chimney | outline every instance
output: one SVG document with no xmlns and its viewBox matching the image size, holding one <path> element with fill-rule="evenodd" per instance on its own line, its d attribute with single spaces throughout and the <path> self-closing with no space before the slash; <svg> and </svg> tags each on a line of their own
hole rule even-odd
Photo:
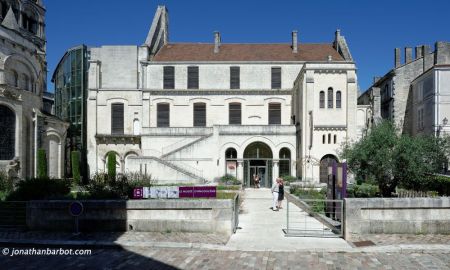
<svg viewBox="0 0 450 270">
<path fill-rule="evenodd" d="M 416 46 L 415 49 L 415 59 L 418 59 L 423 57 L 423 46 Z"/>
<path fill-rule="evenodd" d="M 340 33 L 340 29 L 336 29 L 335 36 L 334 46 L 337 52 L 338 51 L 339 53 L 339 45 Z"/>
<path fill-rule="evenodd" d="M 394 54 L 395 56 L 395 68 L 398 68 L 401 64 L 401 53 L 400 48 L 395 48 Z"/>
<path fill-rule="evenodd" d="M 410 47 L 405 47 L 405 64 L 407 64 L 411 62 L 412 60 L 412 48 Z"/>
<path fill-rule="evenodd" d="M 214 33 L 214 53 L 219 53 L 220 45 L 221 45 L 221 41 L 220 32 L 216 31 Z"/>
<path fill-rule="evenodd" d="M 299 31 L 296 30 L 292 31 L 292 51 L 293 53 L 297 53 L 298 51 L 298 32 Z"/>
</svg>

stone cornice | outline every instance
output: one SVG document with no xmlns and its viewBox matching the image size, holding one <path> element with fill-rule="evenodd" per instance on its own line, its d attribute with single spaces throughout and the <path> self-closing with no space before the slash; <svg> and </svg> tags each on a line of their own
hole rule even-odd
<svg viewBox="0 0 450 270">
<path fill-rule="evenodd" d="M 315 125 L 314 128 L 314 130 L 347 130 L 347 126 L 343 125 Z"/>
<path fill-rule="evenodd" d="M 199 89 L 193 90 L 192 89 L 186 90 L 155 90 L 143 89 L 142 91 L 151 93 L 149 95 L 173 96 L 184 95 L 290 95 L 292 94 L 292 90 L 229 90 L 231 89 L 225 90 L 197 90 Z"/>
</svg>

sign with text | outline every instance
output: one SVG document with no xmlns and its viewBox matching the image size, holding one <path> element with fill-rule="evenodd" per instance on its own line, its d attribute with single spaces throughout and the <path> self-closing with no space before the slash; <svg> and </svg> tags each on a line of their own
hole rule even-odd
<svg viewBox="0 0 450 270">
<path fill-rule="evenodd" d="M 216 196 L 216 186 L 193 186 L 189 187 L 180 187 L 179 190 L 179 197 L 182 198 L 215 198 Z"/>
</svg>

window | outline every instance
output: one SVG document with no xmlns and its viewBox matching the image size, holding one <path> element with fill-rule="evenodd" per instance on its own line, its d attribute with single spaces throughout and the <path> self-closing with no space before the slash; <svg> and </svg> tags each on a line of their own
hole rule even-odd
<svg viewBox="0 0 450 270">
<path fill-rule="evenodd" d="M 277 125 L 281 124 L 281 104 L 279 103 L 269 103 L 269 112 L 268 110 L 269 125 Z"/>
<path fill-rule="evenodd" d="M 325 93 L 324 91 L 320 91 L 320 108 L 325 108 Z"/>
<path fill-rule="evenodd" d="M 328 137 L 328 144 L 331 144 L 331 135 L 329 132 Z"/>
<path fill-rule="evenodd" d="M 226 150 L 225 157 L 227 159 L 237 159 L 237 151 L 233 148 L 229 148 Z"/>
<path fill-rule="evenodd" d="M 240 89 L 240 67 L 230 67 L 230 89 Z"/>
<path fill-rule="evenodd" d="M 157 127 L 169 127 L 170 125 L 170 104 L 168 103 L 158 103 L 157 106 Z"/>
<path fill-rule="evenodd" d="M 23 74 L 23 89 L 26 90 L 30 90 L 29 85 L 29 77 L 25 74 Z"/>
<path fill-rule="evenodd" d="M 188 67 L 188 83 L 187 88 L 190 89 L 198 89 L 199 87 L 199 70 L 198 66 L 190 66 L 192 67 Z"/>
<path fill-rule="evenodd" d="M 15 140 L 16 118 L 15 114 L 12 110 L 5 106 L 0 105 L 0 128 L 1 126 L 0 133 L 0 160 L 12 160 L 15 155 Z"/>
<path fill-rule="evenodd" d="M 322 137 L 322 143 L 325 144 L 326 142 L 326 137 L 325 133 Z"/>
<path fill-rule="evenodd" d="M 341 108 L 341 91 L 337 91 L 336 94 L 336 108 Z"/>
<path fill-rule="evenodd" d="M 232 125 L 241 125 L 241 103 L 230 103 L 229 106 L 229 124 Z"/>
<path fill-rule="evenodd" d="M 329 87 L 331 88 L 328 88 L 328 108 L 333 108 L 333 88 Z"/>
<path fill-rule="evenodd" d="M 175 71 L 173 66 L 165 66 L 163 72 L 163 88 L 166 89 L 174 89 L 175 83 Z"/>
<path fill-rule="evenodd" d="M 111 133 L 114 134 L 124 134 L 124 105 L 121 103 L 116 103 L 111 105 Z"/>
<path fill-rule="evenodd" d="M 290 160 L 291 156 L 290 151 L 288 148 L 282 148 L 279 153 L 279 176 L 283 177 L 284 176 L 289 176 L 291 175 L 290 168 L 291 161 Z"/>
<path fill-rule="evenodd" d="M 193 116 L 194 121 L 193 125 L 196 127 L 202 127 L 206 126 L 206 104 L 204 103 L 194 103 L 194 107 Z"/>
<path fill-rule="evenodd" d="M 19 77 L 17 72 L 13 70 L 12 72 L 13 78 L 13 85 L 14 87 L 18 87 L 19 85 Z"/>
<path fill-rule="evenodd" d="M 272 72 L 271 83 L 272 89 L 280 89 L 281 87 L 281 68 L 279 67 L 272 67 Z"/>
<path fill-rule="evenodd" d="M 337 142 L 337 135 L 334 135 L 334 144 L 338 143 Z"/>
</svg>

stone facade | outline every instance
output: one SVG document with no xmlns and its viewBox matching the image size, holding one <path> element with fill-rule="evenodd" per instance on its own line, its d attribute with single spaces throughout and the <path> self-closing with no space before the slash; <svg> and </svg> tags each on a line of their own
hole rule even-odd
<svg viewBox="0 0 450 270">
<path fill-rule="evenodd" d="M 5 170 L 12 176 L 22 178 L 36 176 L 36 150 L 42 148 L 46 150 L 48 161 L 48 172 L 50 177 L 62 177 L 63 152 L 62 145 L 65 139 L 66 124 L 55 117 L 44 111 L 43 98 L 46 87 L 47 64 L 46 59 L 46 41 L 44 29 L 45 25 L 44 21 L 45 9 L 40 1 L 0 1 L 1 11 L 8 10 L 5 14 L 0 14 L 0 99 L 0 109 L 2 113 L 2 126 L 0 130 L 0 142 L 1 146 L 0 169 Z"/>
<path fill-rule="evenodd" d="M 332 156 L 337 159 L 336 151 L 343 141 L 357 138 L 356 108 L 357 88 L 356 68 L 345 40 L 338 29 L 331 44 L 304 44 L 297 41 L 297 31 L 292 32 L 292 44 L 223 44 L 219 32 L 214 32 L 214 44 L 168 43 L 168 14 L 165 7 L 158 7 L 145 43 L 141 46 L 104 46 L 91 49 L 88 85 L 88 161 L 91 174 L 105 169 L 107 154 L 112 151 L 117 155 L 117 168 L 121 173 L 130 172 L 150 173 L 160 182 L 201 182 L 214 180 L 226 174 L 233 174 L 247 186 L 253 185 L 252 174 L 261 174 L 264 186 L 270 186 L 276 177 L 286 175 L 299 176 L 311 181 L 319 181 L 318 166 L 312 171 L 298 169 L 307 156 L 319 162 L 326 156 Z M 333 109 L 319 109 L 319 92 L 333 88 L 332 98 Z M 315 147 L 307 150 L 310 125 L 307 114 L 314 110 L 313 134 Z M 206 117 L 200 125 L 196 122 L 196 107 L 200 104 Z M 114 120 L 112 108 L 118 104 L 120 119 Z M 231 111 L 233 106 L 238 106 L 239 123 L 234 123 L 236 115 Z M 327 144 L 322 144 L 322 135 L 331 136 Z M 112 132 L 118 122 L 120 133 Z M 237 78 L 233 78 L 232 69 L 238 72 Z M 190 78 L 192 69 L 197 74 Z M 192 86 L 191 78 L 196 80 Z"/>
<path fill-rule="evenodd" d="M 376 78 L 373 85 L 364 93 L 358 99 L 358 104 L 365 105 L 370 105 L 371 108 L 379 107 L 381 111 L 381 118 L 393 120 L 403 133 L 415 135 L 419 133 L 437 134 L 438 130 L 445 129 L 442 124 L 443 119 L 450 117 L 446 112 L 445 96 L 447 95 L 448 81 L 449 73 L 445 71 L 450 63 L 450 43 L 446 42 L 436 42 L 435 47 L 432 53 L 429 46 L 419 46 L 415 48 L 415 58 L 412 57 L 412 48 L 405 48 L 405 62 L 401 63 L 401 55 L 399 47 L 395 49 L 395 67 L 387 73 L 382 78 Z M 380 101 L 372 99 L 374 89 L 379 89 L 380 93 Z M 421 115 L 419 120 L 419 110 Z"/>
</svg>

